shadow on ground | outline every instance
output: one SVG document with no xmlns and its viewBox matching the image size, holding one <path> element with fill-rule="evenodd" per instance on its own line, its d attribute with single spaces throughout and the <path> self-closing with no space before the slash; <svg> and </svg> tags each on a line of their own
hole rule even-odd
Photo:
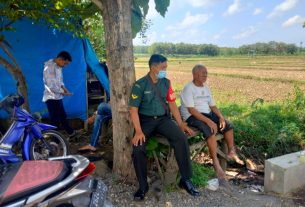
<svg viewBox="0 0 305 207">
<path fill-rule="evenodd" d="M 98 152 L 93 154 L 89 153 L 83 155 L 87 157 L 96 164 L 96 170 L 94 176 L 102 177 L 109 189 L 108 196 L 112 203 L 116 206 L 144 206 L 153 207 L 157 206 L 178 207 L 193 207 L 211 207 L 215 206 L 228 207 L 238 206 L 257 207 L 278 207 L 305 206 L 305 188 L 301 189 L 292 195 L 282 196 L 274 194 L 265 194 L 263 191 L 263 173 L 257 173 L 250 171 L 244 167 L 237 166 L 233 165 L 229 166 L 226 173 L 229 179 L 229 187 L 219 187 L 217 191 L 212 191 L 205 188 L 200 189 L 202 196 L 195 198 L 192 197 L 182 190 L 178 190 L 174 192 L 157 191 L 154 189 L 163 189 L 158 180 L 157 172 L 149 172 L 150 182 L 150 189 L 144 201 L 140 202 L 133 201 L 133 193 L 136 191 L 137 187 L 126 183 L 116 176 L 112 174 L 111 170 L 113 161 L 112 159 L 113 155 L 112 144 L 111 140 L 102 138 L 99 146 L 98 147 Z M 74 140 L 70 140 L 70 148 L 72 154 L 78 154 L 77 149 L 89 142 L 90 135 L 86 133 Z M 202 158 L 207 161 L 205 164 L 210 165 L 211 164 L 208 157 Z"/>
</svg>

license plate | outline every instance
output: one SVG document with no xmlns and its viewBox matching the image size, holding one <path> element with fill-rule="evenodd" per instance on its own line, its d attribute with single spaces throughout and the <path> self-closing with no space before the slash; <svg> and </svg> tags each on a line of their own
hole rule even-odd
<svg viewBox="0 0 305 207">
<path fill-rule="evenodd" d="M 106 203 L 107 191 L 108 190 L 107 187 L 102 180 L 98 179 L 94 179 L 94 185 L 95 189 L 92 194 L 90 205 L 90 207 L 102 207 Z"/>
</svg>

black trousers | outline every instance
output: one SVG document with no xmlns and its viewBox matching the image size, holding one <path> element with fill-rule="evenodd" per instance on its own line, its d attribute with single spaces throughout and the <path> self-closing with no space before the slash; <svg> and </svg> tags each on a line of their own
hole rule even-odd
<svg viewBox="0 0 305 207">
<path fill-rule="evenodd" d="M 143 145 L 133 146 L 133 155 L 132 155 L 134 166 L 140 189 L 144 190 L 147 186 L 147 166 L 146 147 L 147 139 L 154 133 L 158 133 L 164 136 L 168 139 L 171 146 L 174 149 L 175 155 L 181 176 L 181 179 L 185 180 L 190 179 L 192 175 L 192 171 L 190 157 L 189 147 L 186 136 L 181 130 L 175 122 L 168 116 L 155 117 L 141 116 L 140 114 L 140 122 L 142 130 L 146 138 L 146 141 Z"/>
<path fill-rule="evenodd" d="M 46 103 L 51 121 L 51 124 L 58 127 L 59 129 L 60 125 L 70 136 L 74 131 L 74 129 L 72 129 L 68 123 L 66 113 L 63 104 L 62 99 L 58 100 L 47 100 Z"/>
<path fill-rule="evenodd" d="M 190 116 L 186 121 L 190 127 L 191 126 L 198 128 L 203 134 L 203 135 L 206 139 L 213 135 L 211 128 L 205 123 L 197 119 L 193 116 Z M 204 113 L 200 113 L 210 119 L 215 123 L 216 123 L 218 128 L 218 132 L 222 134 L 234 128 L 232 124 L 232 123 L 225 119 L 225 124 L 226 122 L 225 128 L 221 131 L 220 132 L 219 123 L 219 117 L 214 113 L 212 112 L 208 114 Z"/>
</svg>

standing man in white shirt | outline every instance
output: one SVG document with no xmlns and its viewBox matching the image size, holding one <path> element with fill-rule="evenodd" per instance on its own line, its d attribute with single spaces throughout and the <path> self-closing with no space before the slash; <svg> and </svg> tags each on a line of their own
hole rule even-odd
<svg viewBox="0 0 305 207">
<path fill-rule="evenodd" d="M 65 51 L 61 51 L 55 59 L 51 59 L 47 61 L 44 65 L 43 77 L 44 87 L 45 88 L 43 97 L 42 101 L 46 103 L 51 121 L 52 125 L 59 127 L 61 125 L 66 132 L 68 133 L 69 137 L 75 136 L 77 132 L 68 124 L 66 113 L 63 104 L 62 100 L 64 96 L 72 96 L 73 94 L 69 92 L 69 90 L 64 86 L 62 72 L 62 68 L 68 65 L 72 61 L 72 57 L 69 53 Z"/>
<path fill-rule="evenodd" d="M 225 119 L 218 108 L 217 108 L 211 92 L 206 82 L 208 73 L 206 67 L 202 65 L 195 65 L 192 71 L 193 77 L 193 81 L 187 84 L 184 88 L 181 94 L 181 114 L 183 118 L 189 125 L 198 128 L 202 132 L 204 137 L 206 138 L 211 158 L 213 162 L 213 166 L 217 176 L 220 179 L 225 179 L 225 173 L 222 169 L 219 163 L 217 156 L 217 147 L 216 134 L 219 133 L 223 134 L 227 144 L 229 152 L 228 157 L 238 163 L 244 166 L 244 162 L 237 156 L 234 146 L 233 126 L 230 122 Z"/>
</svg>

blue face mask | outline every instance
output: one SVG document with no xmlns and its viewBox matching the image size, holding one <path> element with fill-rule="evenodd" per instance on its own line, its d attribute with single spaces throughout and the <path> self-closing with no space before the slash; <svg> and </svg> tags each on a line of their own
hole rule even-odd
<svg viewBox="0 0 305 207">
<path fill-rule="evenodd" d="M 157 78 L 160 79 L 166 78 L 167 74 L 165 70 L 160 70 L 157 75 Z"/>
</svg>

